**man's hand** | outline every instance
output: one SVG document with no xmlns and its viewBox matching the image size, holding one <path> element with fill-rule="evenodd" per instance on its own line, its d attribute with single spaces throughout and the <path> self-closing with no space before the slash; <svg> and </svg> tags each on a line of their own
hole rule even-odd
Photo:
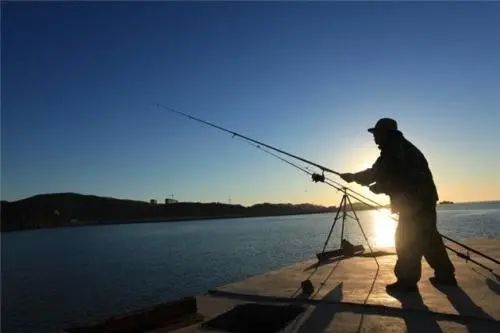
<svg viewBox="0 0 500 333">
<path fill-rule="evenodd" d="M 375 184 L 374 184 L 369 187 L 370 191 L 371 191 L 376 194 L 384 193 L 380 187 L 379 185 Z"/>
<path fill-rule="evenodd" d="M 320 174 L 313 173 L 312 176 L 312 180 L 315 182 L 324 182 L 325 179 L 324 175 L 320 175 Z"/>
<path fill-rule="evenodd" d="M 339 175 L 343 180 L 349 183 L 354 181 L 354 175 L 351 173 L 343 173 Z"/>
</svg>

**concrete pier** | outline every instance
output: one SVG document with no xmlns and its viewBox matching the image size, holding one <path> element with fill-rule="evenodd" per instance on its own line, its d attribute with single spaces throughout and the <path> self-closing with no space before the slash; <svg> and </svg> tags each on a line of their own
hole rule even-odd
<svg viewBox="0 0 500 333">
<path fill-rule="evenodd" d="M 492 268 L 494 272 L 490 272 L 449 253 L 455 267 L 459 287 L 443 287 L 432 285 L 428 279 L 434 274 L 424 259 L 422 265 L 422 278 L 419 284 L 419 292 L 394 295 L 389 295 L 385 290 L 385 285 L 395 281 L 393 270 L 396 258 L 393 251 L 376 256 L 379 267 L 372 256 L 355 257 L 318 264 L 316 258 L 289 266 L 279 270 L 256 276 L 211 290 L 206 294 L 197 296 L 198 312 L 203 316 L 205 325 L 211 320 L 243 304 L 280 305 L 298 305 L 304 309 L 278 331 L 283 332 L 476 332 L 500 332 L 500 267 L 477 256 L 472 257 Z M 467 244 L 495 258 L 500 258 L 500 238 L 468 241 Z M 205 331 L 203 322 L 177 329 L 175 332 L 200 332 Z M 301 281 L 310 280 L 315 288 L 312 294 L 302 294 Z M 156 333 L 171 331 L 170 327 L 152 331 Z M 255 316 L 254 321 L 260 320 Z"/>
</svg>

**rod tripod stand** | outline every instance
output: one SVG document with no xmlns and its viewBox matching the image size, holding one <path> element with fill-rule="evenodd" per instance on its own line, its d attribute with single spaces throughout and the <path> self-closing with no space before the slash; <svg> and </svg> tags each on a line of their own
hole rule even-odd
<svg viewBox="0 0 500 333">
<path fill-rule="evenodd" d="M 336 259 L 341 260 L 344 258 L 362 254 L 365 248 L 361 245 L 354 245 L 344 239 L 344 233 L 346 218 L 348 217 L 356 221 L 373 258 L 376 264 L 377 268 L 373 281 L 364 303 L 366 304 L 375 284 L 380 268 L 378 261 L 374 252 L 366 235 L 351 201 L 349 194 L 347 193 L 348 189 L 346 187 L 342 187 L 343 196 L 338 207 L 331 227 L 321 253 L 317 253 L 318 265 L 323 261 L 330 259 Z M 339 249 L 327 251 L 326 250 L 336 224 L 341 219 L 341 244 Z M 301 283 L 301 287 L 304 294 L 313 294 L 314 288 L 309 278 Z M 352 215 L 347 212 L 349 211 Z"/>
<path fill-rule="evenodd" d="M 317 257 L 319 261 L 336 257 L 342 257 L 353 256 L 364 252 L 364 247 L 361 245 L 352 245 L 351 243 L 344 239 L 345 222 L 347 217 L 348 217 L 356 221 L 364 238 L 371 253 L 374 253 L 362 226 L 354 208 L 348 193 L 347 192 L 347 188 L 343 187 L 342 189 L 343 195 L 339 205 L 337 209 L 336 214 L 324 245 L 321 253 L 317 253 Z M 336 224 L 341 219 L 341 244 L 340 249 L 328 251 L 326 251 L 326 248 L 330 239 Z M 352 214 L 353 215 L 348 214 L 348 209 Z"/>
</svg>

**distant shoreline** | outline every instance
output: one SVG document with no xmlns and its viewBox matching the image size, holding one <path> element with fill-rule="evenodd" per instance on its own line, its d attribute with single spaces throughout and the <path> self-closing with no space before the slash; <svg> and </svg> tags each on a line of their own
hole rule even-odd
<svg viewBox="0 0 500 333">
<path fill-rule="evenodd" d="M 127 200 L 72 193 L 57 193 L 53 194 L 43 194 L 13 202 L 2 201 L 1 214 L 2 222 L 1 227 L 3 232 L 36 229 L 76 226 L 166 222 L 174 222 L 236 218 L 297 215 L 333 212 L 337 209 L 334 205 L 329 207 L 308 204 L 274 204 L 266 203 L 258 204 L 248 207 L 238 205 L 215 203 L 177 202 L 161 204 L 154 202 Z"/>
<path fill-rule="evenodd" d="M 263 203 L 247 207 L 233 204 L 212 203 L 180 202 L 160 204 L 141 201 L 127 200 L 72 193 L 57 193 L 53 194 L 44 194 L 12 202 L 2 201 L 1 210 L 1 226 L 2 232 L 33 230 L 49 228 L 88 226 L 128 224 L 197 221 L 223 219 L 289 216 L 328 213 L 333 213 L 338 209 L 334 206 L 327 207 L 310 204 L 279 204 Z M 476 202 L 449 204 L 443 203 L 436 207 L 445 209 L 458 206 L 462 204 L 491 204 L 500 203 L 500 201 L 488 201 L 486 202 Z M 360 203 L 353 203 L 354 210 L 367 210 L 374 209 Z"/>
<path fill-rule="evenodd" d="M 334 213 L 334 211 L 329 212 L 311 212 L 270 215 L 240 215 L 218 216 L 192 217 L 188 216 L 186 217 L 164 218 L 138 219 L 110 221 L 81 221 L 78 223 L 74 223 L 66 225 L 54 226 L 45 226 L 23 229 L 7 230 L 1 232 L 3 233 L 31 231 L 46 229 L 72 228 L 79 227 L 103 226 L 116 225 L 138 224 L 149 223 L 173 223 L 178 222 L 203 221 L 229 219 L 244 219 L 274 217 L 279 217 L 294 216 L 307 215 L 330 214 Z"/>
</svg>

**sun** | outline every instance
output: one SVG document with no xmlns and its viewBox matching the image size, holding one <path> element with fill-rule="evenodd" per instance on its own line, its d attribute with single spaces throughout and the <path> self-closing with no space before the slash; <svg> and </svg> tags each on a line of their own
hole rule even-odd
<svg viewBox="0 0 500 333">
<path fill-rule="evenodd" d="M 394 238 L 395 240 L 396 221 L 391 218 L 391 214 L 389 209 L 383 208 L 384 209 L 376 210 L 372 211 L 373 217 L 372 215 L 373 226 L 372 228 L 374 244 L 378 247 L 392 247 L 395 245 Z"/>
</svg>

